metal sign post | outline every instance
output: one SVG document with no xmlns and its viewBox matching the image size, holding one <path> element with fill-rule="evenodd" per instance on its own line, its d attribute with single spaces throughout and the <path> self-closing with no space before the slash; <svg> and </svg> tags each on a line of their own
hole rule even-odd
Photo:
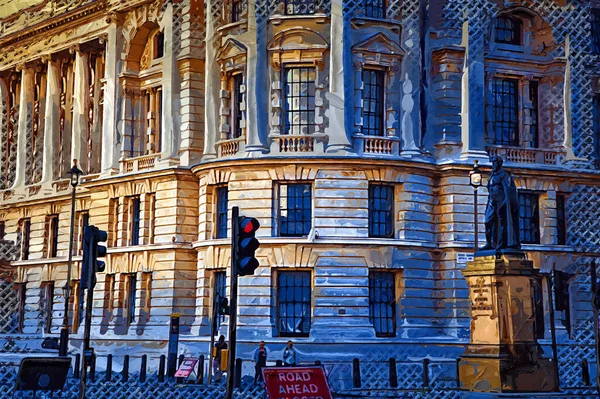
<svg viewBox="0 0 600 399">
<path fill-rule="evenodd" d="M 227 384 L 226 399 L 233 399 L 233 394 L 234 382 L 236 346 L 237 303 L 238 277 L 236 268 L 237 262 L 237 253 L 239 234 L 239 207 L 233 207 L 232 212 L 232 216 L 231 263 L 231 297 L 230 304 L 229 327 L 229 345 L 227 377 Z"/>
</svg>

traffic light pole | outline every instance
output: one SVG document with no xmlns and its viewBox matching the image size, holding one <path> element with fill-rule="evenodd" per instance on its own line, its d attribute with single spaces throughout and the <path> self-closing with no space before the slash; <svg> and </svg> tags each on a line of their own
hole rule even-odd
<svg viewBox="0 0 600 399">
<path fill-rule="evenodd" d="M 59 356 L 67 356 L 68 351 L 69 329 L 70 292 L 71 274 L 72 266 L 73 246 L 75 214 L 76 198 L 76 187 L 73 187 L 72 191 L 71 204 L 69 246 L 67 270 L 67 281 L 65 285 L 65 289 L 63 323 L 61 327 L 60 336 Z"/>
<path fill-rule="evenodd" d="M 85 399 L 87 367 L 92 360 L 93 352 L 91 354 L 90 345 L 91 322 L 93 299 L 93 287 L 89 287 L 87 291 L 85 319 L 84 334 L 83 346 L 81 360 L 80 388 L 79 399 Z"/>
<path fill-rule="evenodd" d="M 235 376 L 236 336 L 237 312 L 237 294 L 238 288 L 237 261 L 238 256 L 237 252 L 239 236 L 239 207 L 233 207 L 232 212 L 232 216 L 231 263 L 231 297 L 230 304 L 229 327 L 229 354 L 228 361 L 227 384 L 226 399 L 232 399 L 234 386 Z"/>
</svg>

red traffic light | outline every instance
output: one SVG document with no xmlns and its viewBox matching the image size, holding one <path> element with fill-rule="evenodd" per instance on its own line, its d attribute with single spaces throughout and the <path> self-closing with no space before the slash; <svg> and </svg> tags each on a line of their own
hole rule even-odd
<svg viewBox="0 0 600 399">
<path fill-rule="evenodd" d="M 241 231 L 247 234 L 250 234 L 256 231 L 260 226 L 260 224 L 257 219 L 253 218 L 243 218 L 240 222 L 240 231 Z"/>
</svg>

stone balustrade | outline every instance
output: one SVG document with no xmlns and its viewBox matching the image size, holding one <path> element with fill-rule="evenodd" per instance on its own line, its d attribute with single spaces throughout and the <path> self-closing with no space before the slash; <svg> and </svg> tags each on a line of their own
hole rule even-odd
<svg viewBox="0 0 600 399">
<path fill-rule="evenodd" d="M 485 148 L 490 156 L 501 155 L 505 162 L 524 164 L 534 164 L 555 165 L 559 165 L 564 151 L 555 149 L 532 148 L 500 146 L 490 146 Z"/>
<path fill-rule="evenodd" d="M 121 173 L 126 173 L 137 172 L 145 170 L 153 169 L 160 154 L 156 153 L 156 154 L 143 155 L 141 156 L 130 158 L 125 159 L 120 162 L 121 165 L 120 170 Z"/>
</svg>

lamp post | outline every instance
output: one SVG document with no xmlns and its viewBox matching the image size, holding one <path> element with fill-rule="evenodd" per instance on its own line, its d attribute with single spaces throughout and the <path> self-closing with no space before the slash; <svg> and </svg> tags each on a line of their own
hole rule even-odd
<svg viewBox="0 0 600 399">
<path fill-rule="evenodd" d="M 475 228 L 474 232 L 475 236 L 475 251 L 479 250 L 478 249 L 478 244 L 479 240 L 478 233 L 478 189 L 482 184 L 482 174 L 479 168 L 478 164 L 478 160 L 475 159 L 473 169 L 469 173 L 470 180 L 470 184 L 474 189 L 474 212 Z"/>
<path fill-rule="evenodd" d="M 69 242 L 68 262 L 67 271 L 67 279 L 64 291 L 65 292 L 64 307 L 63 323 L 61 328 L 60 339 L 59 356 L 67 356 L 69 333 L 69 316 L 70 288 L 73 248 L 74 231 L 76 198 L 76 188 L 79 183 L 79 178 L 84 172 L 77 168 L 77 160 L 73 160 L 73 166 L 69 172 L 67 172 L 70 176 L 70 183 L 72 187 L 71 208 L 71 218 Z"/>
</svg>

